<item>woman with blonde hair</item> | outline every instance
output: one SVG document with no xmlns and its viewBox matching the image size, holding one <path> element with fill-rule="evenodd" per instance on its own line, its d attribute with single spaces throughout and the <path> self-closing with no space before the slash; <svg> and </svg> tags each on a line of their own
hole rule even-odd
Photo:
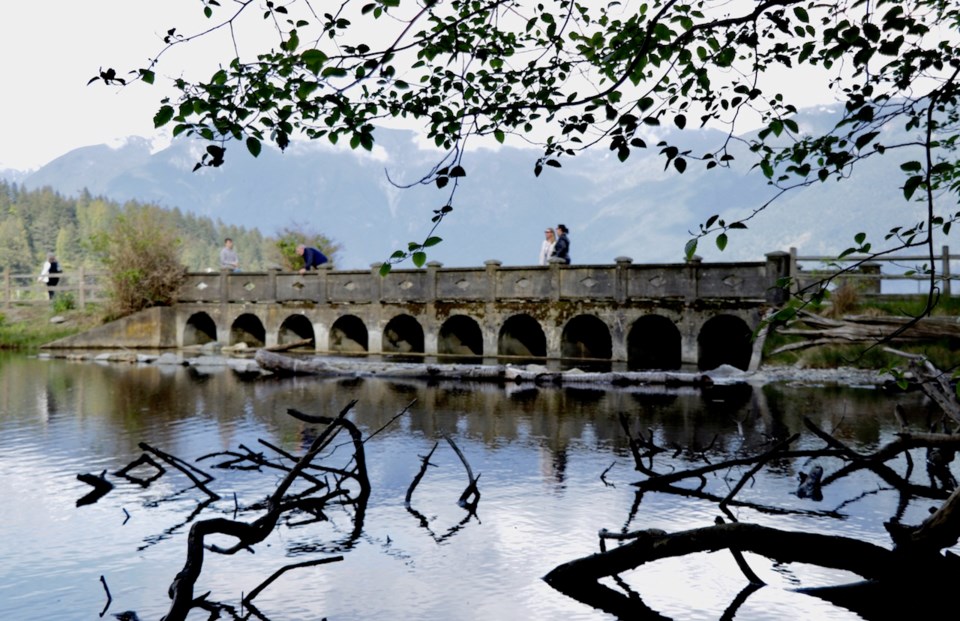
<svg viewBox="0 0 960 621">
<path fill-rule="evenodd" d="M 547 228 L 545 231 L 545 238 L 542 245 L 539 257 L 539 265 L 544 266 L 549 264 L 549 258 L 551 257 L 556 238 L 555 231 L 551 228 Z"/>
</svg>

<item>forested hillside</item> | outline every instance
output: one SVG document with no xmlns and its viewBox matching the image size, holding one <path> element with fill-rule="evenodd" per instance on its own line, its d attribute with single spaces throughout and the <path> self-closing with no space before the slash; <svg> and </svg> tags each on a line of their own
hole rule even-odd
<svg viewBox="0 0 960 621">
<path fill-rule="evenodd" d="M 39 272 L 48 252 L 54 252 L 65 269 L 82 266 L 95 268 L 100 266 L 92 242 L 93 238 L 108 231 L 113 218 L 134 206 L 158 209 L 179 234 L 181 262 L 191 271 L 218 269 L 220 249 L 226 236 L 233 239 L 244 270 L 259 270 L 271 265 L 281 263 L 275 238 L 263 236 L 258 229 L 249 229 L 181 211 L 131 202 L 121 204 L 105 198 L 94 197 L 84 190 L 75 198 L 67 198 L 48 187 L 37 190 L 26 190 L 17 185 L 0 181 L 0 270 L 8 267 L 15 274 Z"/>
</svg>

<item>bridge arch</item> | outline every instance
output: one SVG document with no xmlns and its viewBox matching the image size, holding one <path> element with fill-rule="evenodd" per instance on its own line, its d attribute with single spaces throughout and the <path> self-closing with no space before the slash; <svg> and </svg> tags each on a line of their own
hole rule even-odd
<svg viewBox="0 0 960 621">
<path fill-rule="evenodd" d="M 698 369 L 703 370 L 710 370 L 725 364 L 733 366 L 742 370 L 748 370 L 752 352 L 752 331 L 746 322 L 741 318 L 731 315 L 721 314 L 708 319 L 703 325 L 698 336 Z"/>
<path fill-rule="evenodd" d="M 539 322 L 528 314 L 517 314 L 509 317 L 503 322 L 498 335 L 498 356 L 517 356 L 527 358 L 545 358 L 547 354 L 546 336 Z"/>
<path fill-rule="evenodd" d="M 308 318 L 301 314 L 295 314 L 284 319 L 279 328 L 277 338 L 277 345 L 285 345 L 305 340 L 312 340 L 315 344 L 316 340 L 313 325 Z"/>
<path fill-rule="evenodd" d="M 627 348 L 628 368 L 632 370 L 675 370 L 681 368 L 682 358 L 682 340 L 680 331 L 671 320 L 660 315 L 650 314 L 638 318 L 631 327 L 627 339 Z"/>
<path fill-rule="evenodd" d="M 424 331 L 421 325 L 413 316 L 406 314 L 401 314 L 394 317 L 388 322 L 383 331 L 382 346 L 382 352 L 386 354 L 407 353 L 424 353 Z"/>
<path fill-rule="evenodd" d="M 587 358 L 608 360 L 612 358 L 612 340 L 609 328 L 604 322 L 594 315 L 578 315 L 570 320 L 563 329 L 561 340 L 561 357 L 579 359 Z"/>
<path fill-rule="evenodd" d="M 217 341 L 217 328 L 216 324 L 209 314 L 201 311 L 193 314 L 187 319 L 184 330 L 182 346 L 203 345 L 208 343 Z"/>
<path fill-rule="evenodd" d="M 337 353 L 363 353 L 369 351 L 369 336 L 367 327 L 361 319 L 354 315 L 345 315 L 336 319 L 331 327 L 329 337 L 328 350 Z"/>
<path fill-rule="evenodd" d="M 437 350 L 438 354 L 447 354 L 463 356 L 483 356 L 483 336 L 481 328 L 475 319 L 464 315 L 455 315 L 450 317 L 441 325 L 438 335 Z"/>
<path fill-rule="evenodd" d="M 234 345 L 239 343 L 243 343 L 250 347 L 263 347 L 265 343 L 266 331 L 264 326 L 260 319 L 256 314 L 250 313 L 243 313 L 236 318 L 231 325 L 228 345 Z"/>
</svg>

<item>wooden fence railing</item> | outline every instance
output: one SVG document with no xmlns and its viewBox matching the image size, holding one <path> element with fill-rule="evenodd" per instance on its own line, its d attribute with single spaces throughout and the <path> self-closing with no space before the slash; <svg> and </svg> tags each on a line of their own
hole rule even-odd
<svg viewBox="0 0 960 621">
<path fill-rule="evenodd" d="M 71 295 L 76 307 L 82 309 L 88 304 L 104 301 L 105 288 L 101 281 L 103 273 L 80 267 L 76 269 L 58 274 L 59 280 L 58 284 L 52 288 L 55 295 Z M 11 273 L 10 268 L 4 268 L 2 276 L 2 308 L 9 308 L 14 304 L 35 304 L 50 303 L 47 284 L 39 281 L 37 273 L 25 274 Z"/>
<path fill-rule="evenodd" d="M 857 284 L 862 293 L 869 295 L 894 295 L 913 292 L 898 292 L 890 291 L 896 283 L 915 282 L 919 290 L 929 283 L 930 275 L 924 272 L 924 266 L 931 267 L 931 257 L 927 255 L 906 255 L 871 257 L 859 255 L 850 255 L 838 261 L 835 257 L 823 256 L 799 255 L 796 248 L 790 248 L 790 274 L 795 278 L 794 287 L 800 288 L 836 273 L 839 266 L 861 264 L 856 270 L 842 275 L 843 279 Z M 942 295 L 950 296 L 952 292 L 951 282 L 960 279 L 960 274 L 953 274 L 950 262 L 960 260 L 960 255 L 950 255 L 949 246 L 943 245 L 940 254 L 932 256 L 936 273 L 935 277 L 940 286 Z"/>
</svg>

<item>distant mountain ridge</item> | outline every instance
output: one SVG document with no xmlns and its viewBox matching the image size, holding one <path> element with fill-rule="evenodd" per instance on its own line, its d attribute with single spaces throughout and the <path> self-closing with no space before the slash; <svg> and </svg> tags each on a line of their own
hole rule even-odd
<svg viewBox="0 0 960 621">
<path fill-rule="evenodd" d="M 205 145 L 180 138 L 155 153 L 146 139 L 132 138 L 118 148 L 101 145 L 72 150 L 31 174 L 2 171 L 0 176 L 32 189 L 48 186 L 67 196 L 83 190 L 119 201 L 151 202 L 273 234 L 280 228 L 299 223 L 341 242 L 340 267 L 365 270 L 413 241 L 422 241 L 429 230 L 432 212 L 445 204 L 449 190 L 420 185 L 404 190 L 391 183 L 413 184 L 437 162 L 437 152 L 417 147 L 412 131 L 378 130 L 374 153 L 357 152 L 320 142 L 297 142 L 284 153 L 266 148 L 256 160 L 239 145 L 229 145 L 224 167 L 191 172 Z M 708 170 L 692 161 L 683 175 L 665 169 L 653 139 L 646 150 L 636 150 L 624 164 L 603 147 L 562 161 L 563 168 L 546 168 L 539 178 L 532 173 L 539 151 L 508 147 L 470 151 L 463 162 L 467 172 L 457 192 L 453 211 L 437 229 L 444 242 L 429 250 L 429 258 L 450 266 L 471 266 L 494 258 L 509 266 L 535 263 L 544 227 L 564 223 L 570 228 L 574 263 L 609 263 L 621 255 L 639 262 L 680 262 L 689 233 L 714 213 L 730 221 L 747 215 L 775 194 L 757 169 Z M 697 253 L 708 261 L 761 260 L 765 253 L 796 246 L 805 254 L 834 254 L 851 245 L 854 234 L 863 231 L 878 240 L 892 225 L 912 224 L 918 211 L 902 200 L 900 160 L 888 157 L 863 161 L 851 180 L 821 184 L 783 196 L 766 212 L 748 222 L 749 229 L 732 235 L 727 250 L 720 254 L 711 239 L 702 241 Z M 719 133 L 703 130 L 672 134 L 697 156 L 717 144 Z M 830 110 L 806 110 L 798 117 L 802 125 L 821 126 L 834 117 Z"/>
</svg>

